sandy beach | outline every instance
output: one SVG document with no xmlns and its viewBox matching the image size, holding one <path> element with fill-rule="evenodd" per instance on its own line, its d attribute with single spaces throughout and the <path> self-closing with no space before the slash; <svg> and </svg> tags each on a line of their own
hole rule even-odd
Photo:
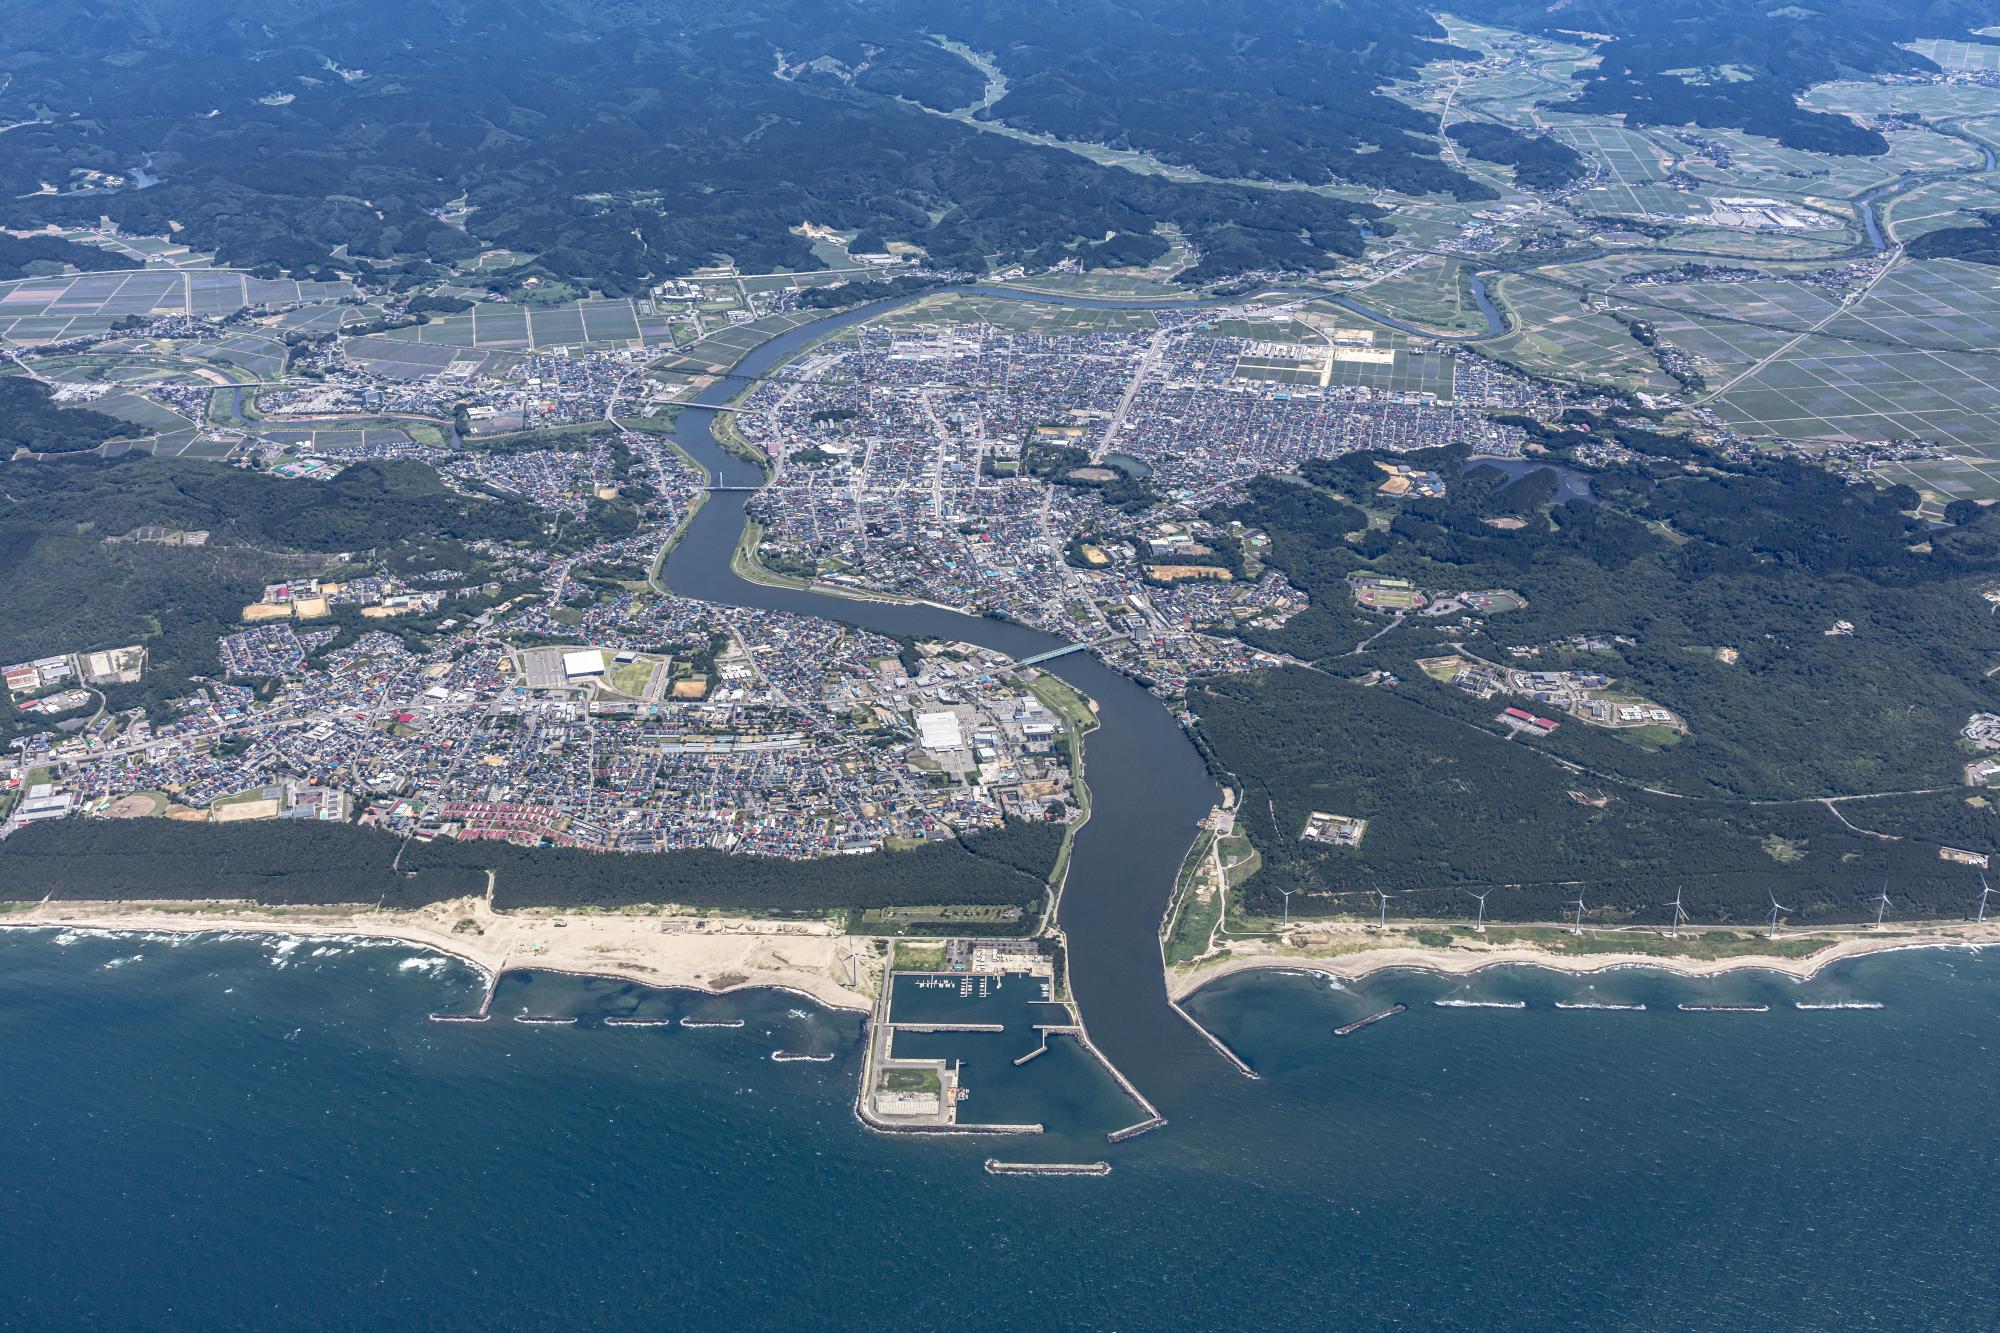
<svg viewBox="0 0 2000 1333">
<path fill-rule="evenodd" d="M 497 913 L 482 898 L 472 897 L 408 911 L 383 911 L 368 907 L 272 908 L 249 903 L 48 902 L 0 917 L 0 927 L 60 927 L 86 930 L 197 933 L 243 932 L 313 937 L 356 936 L 391 939 L 453 955 L 494 975 L 510 969 L 536 969 L 612 977 L 657 986 L 697 989 L 715 993 L 755 987 L 784 987 L 832 1008 L 867 1010 L 880 987 L 882 963 L 871 939 L 849 937 L 829 922 L 707 917 L 699 930 L 693 916 L 545 910 Z M 847 987 L 849 950 L 858 951 L 859 990 Z"/>
<path fill-rule="evenodd" d="M 1942 925 L 1879 932 L 1863 931 L 1826 940 L 1824 946 L 1799 956 L 1744 954 L 1712 959 L 1641 951 L 1568 954 L 1521 943 L 1486 945 L 1477 941 L 1442 949 L 1388 941 L 1370 948 L 1374 934 L 1362 927 L 1341 928 L 1323 950 L 1283 948 L 1269 941 L 1232 941 L 1230 957 L 1168 969 L 1169 996 L 1177 1001 L 1226 976 L 1257 969 L 1286 969 L 1318 972 L 1351 980 L 1384 970 L 1402 968 L 1460 976 L 1499 966 L 1532 965 L 1577 975 L 1631 967 L 1648 967 L 1692 977 L 1708 977 L 1731 972 L 1764 970 L 1807 980 L 1832 964 L 1863 955 L 1911 948 L 2000 946 L 2000 923 Z M 1781 932 L 1780 941 L 1819 937 Z"/>
</svg>

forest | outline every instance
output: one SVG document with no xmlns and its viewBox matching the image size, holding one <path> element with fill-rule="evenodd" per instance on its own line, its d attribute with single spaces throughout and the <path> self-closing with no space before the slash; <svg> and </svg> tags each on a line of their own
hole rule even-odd
<svg viewBox="0 0 2000 1333">
<path fill-rule="evenodd" d="M 1770 804 L 1664 796 L 1564 770 L 1522 742 L 1428 708 L 1420 700 L 1302 669 L 1222 678 L 1198 688 L 1192 699 L 1217 766 L 1242 786 L 1242 820 L 1264 861 L 1243 889 L 1249 910 L 1277 912 L 1280 890 L 1297 889 L 1293 913 L 1373 915 L 1377 889 L 1393 894 L 1391 916 L 1465 917 L 1475 906 L 1468 892 L 1491 892 L 1486 911 L 1494 919 L 1551 921 L 1565 917 L 1581 891 L 1593 920 L 1662 923 L 1677 889 L 1692 920 L 1703 924 L 1763 921 L 1773 894 L 1798 924 L 1872 918 L 1869 901 L 1887 882 L 1901 913 L 1954 919 L 1969 911 L 1980 887 L 1975 870 L 1939 860 L 1939 844 L 1986 853 L 2000 852 L 2000 812 L 1968 805 L 1958 792 L 1842 806 L 1845 819 L 1871 832 L 1897 832 L 1900 842 L 1857 832 L 1819 801 Z M 1365 818 L 1369 827 L 1359 848 L 1331 848 L 1303 842 L 1299 835 L 1314 810 Z M 1610 800 L 1599 809 L 1570 793 Z"/>
<path fill-rule="evenodd" d="M 1450 477 L 1447 497 L 1375 509 L 1380 474 L 1366 453 L 1307 464 L 1298 478 L 1254 481 L 1243 504 L 1216 513 L 1267 533 L 1266 559 L 1312 596 L 1312 607 L 1255 642 L 1316 664 L 1317 670 L 1213 681 L 1192 697 L 1216 763 L 1246 788 L 1245 816 L 1273 887 L 1408 888 L 1479 881 L 1589 883 L 1636 906 L 1662 884 L 1708 885 L 1714 910 L 1741 921 L 1766 890 L 1825 915 L 1875 892 L 1884 873 L 1941 910 L 1965 875 L 1936 859 L 1939 845 L 2000 850 L 1992 805 L 1961 785 L 1966 717 L 2000 707 L 1989 669 L 2000 656 L 2000 633 L 1983 592 L 2000 584 L 2000 516 L 1972 504 L 1952 511 L 1958 526 L 1934 531 L 1913 517 L 1917 498 L 1905 489 L 1849 485 L 1820 468 L 1783 459 L 1734 462 L 1642 424 L 1588 422 L 1653 455 L 1637 464 L 1563 478 L 1552 466 L 1513 477 L 1450 449 L 1401 456 Z M 1663 704 L 1688 722 L 1685 736 L 1621 732 L 1569 718 L 1550 736 L 1512 741 L 1493 716 L 1513 698 L 1480 699 L 1417 670 L 1416 660 L 1455 650 L 1509 667 L 1602 672 L 1617 692 Z M 1405 577 L 1433 594 L 1502 587 L 1524 595 L 1527 607 L 1483 617 L 1391 620 L 1355 607 L 1346 580 L 1360 573 Z M 1374 818 L 1363 855 L 1321 853 L 1296 839 L 1313 809 Z M 1856 823 L 1904 842 L 1855 835 L 1812 798 L 1922 792 L 1840 806 Z M 1553 888 L 1515 901 L 1546 917 Z M 1613 796 L 1603 810 L 1579 804 L 1569 791 Z M 1373 670 L 1398 678 L 1366 690 L 1353 683 Z"/>
<path fill-rule="evenodd" d="M 631 855 L 519 848 L 496 842 L 411 842 L 377 829 L 295 820 L 214 826 L 155 819 L 71 821 L 33 825 L 0 842 L 0 901 L 140 899 L 182 900 L 249 899 L 265 905 L 378 903 L 403 909 L 484 892 L 487 870 L 495 871 L 494 907 L 608 908 L 665 902 L 719 910 L 821 913 L 828 909 L 955 904 L 1037 906 L 1064 831 L 1060 824 L 1020 823 L 906 851 L 798 862 L 709 851 Z"/>
<path fill-rule="evenodd" d="M 1990 265 L 2000 265 L 2000 211 L 1981 210 L 1974 213 L 1979 223 L 1975 226 L 1942 228 L 1916 237 L 1907 243 L 1905 250 L 1910 257 L 1922 259 L 1952 259 Z"/>
<path fill-rule="evenodd" d="M 124 269 L 132 265 L 132 259 L 97 246 L 79 244 L 56 236 L 46 235 L 16 236 L 0 232 L 0 280 L 18 279 L 37 271 L 60 272 L 64 264 L 83 272 Z"/>
<path fill-rule="evenodd" d="M 1936 64 L 1901 45 L 1920 37 L 1966 39 L 1973 31 L 2000 21 L 2000 0 L 1947 0 L 1925 5 L 1880 4 L 1870 0 L 1817 0 L 1813 5 L 1745 5 L 1733 0 L 1583 0 L 1551 6 L 1536 0 L 1476 0 L 1460 11 L 1484 21 L 1574 42 L 1576 33 L 1606 34 L 1612 39 L 1597 47 L 1603 58 L 1577 71 L 1578 97 L 1563 109 L 1625 116 L 1629 124 L 1734 128 L 1775 139 L 1787 147 L 1834 154 L 1881 155 L 1889 150 L 1885 137 L 1845 116 L 1802 108 L 1796 98 L 1814 85 L 1841 78 L 1936 71 Z"/>
<path fill-rule="evenodd" d="M 376 278 L 502 246 L 534 258 L 519 271 L 621 296 L 727 256 L 749 271 L 823 267 L 796 229 L 801 219 L 922 246 L 939 265 L 976 272 L 1051 244 L 1109 262 L 1159 253 L 1159 227 L 1172 223 L 1201 250 L 1194 281 L 1256 269 L 1319 270 L 1361 253 L 1363 224 L 1382 223 L 1382 209 L 1338 197 L 1138 174 L 957 123 L 935 112 L 979 100 L 979 73 L 926 34 L 956 34 L 979 51 L 1007 36 L 1012 91 L 997 110 L 1042 132 L 1089 139 L 1114 122 L 1131 127 L 1113 138 L 1188 159 L 1217 175 L 1329 180 L 1329 169 L 1367 183 L 1484 198 L 1485 189 L 1443 163 L 1419 116 L 1395 99 L 1368 92 L 1445 49 L 1437 25 L 1410 0 L 1370 8 L 1365 24 L 1299 0 L 1272 5 L 1165 3 L 1143 11 L 1036 0 L 1010 6 L 781 0 L 731 10 L 671 1 L 641 7 L 530 0 L 500 8 L 459 0 L 368 1 L 331 11 L 270 0 L 82 0 L 67 14 L 28 9 L 0 30 L 9 101 L 60 113 L 10 131 L 0 188 L 15 197 L 81 167 L 149 160 L 157 185 L 78 197 L 9 198 L 0 215 L 8 224 L 89 223 L 106 213 L 122 227 L 215 249 L 226 263 L 309 276 L 333 271 L 333 252 L 391 262 Z M 436 216 L 461 195 L 470 209 L 461 229 Z M 354 77 L 326 78 L 327 51 Z"/>
<path fill-rule="evenodd" d="M 1366 515 L 1354 503 L 1379 475 L 1365 454 L 1306 465 L 1303 481 L 1263 479 L 1226 516 L 1263 529 L 1270 537 L 1269 560 L 1312 596 L 1312 607 L 1278 630 L 1255 635 L 1260 645 L 1356 675 L 1381 664 L 1414 678 L 1403 687 L 1466 717 L 1496 710 L 1410 668 L 1441 641 L 1422 616 L 1382 637 L 1348 672 L 1342 658 L 1385 623 L 1354 606 L 1345 581 L 1356 572 L 1409 578 L 1422 589 L 1509 588 L 1526 596 L 1527 608 L 1491 616 L 1464 631 L 1461 642 L 1481 659 L 1547 669 L 1595 669 L 1690 723 L 1679 743 L 1652 747 L 1598 727 L 1566 726 L 1545 744 L 1557 756 L 1686 794 L 1780 799 L 1936 786 L 1957 781 L 1959 730 L 1973 711 L 2000 711 L 2000 689 L 1985 675 L 2000 647 L 2000 631 L 1981 592 L 2000 581 L 2000 514 L 1961 511 L 1960 527 L 1932 534 L 1910 516 L 1917 499 L 1906 490 L 1853 486 L 1812 465 L 1776 460 L 1687 472 L 1677 460 L 1588 474 L 1592 500 L 1557 497 L 1553 469 L 1511 480 L 1461 455 L 1409 456 L 1455 477 L 1443 501 L 1408 501 L 1366 530 Z M 1587 634 L 1607 643 L 1605 651 L 1577 653 L 1558 642 Z M 1510 654 L 1510 647 L 1539 647 L 1532 660 Z M 1498 529 L 1487 519 L 1507 518 L 1523 525 Z"/>
<path fill-rule="evenodd" d="M 1524 187 L 1539 190 L 1558 190 L 1581 179 L 1587 173 L 1584 159 L 1575 149 L 1548 135 L 1530 136 L 1506 126 L 1484 122 L 1466 122 L 1449 127 L 1448 135 L 1474 158 L 1513 167 L 1517 182 Z"/>
<path fill-rule="evenodd" d="M 49 386 L 21 375 L 0 375 L 0 465 L 22 449 L 50 455 L 90 451 L 108 440 L 145 434 L 144 428 L 111 415 L 82 407 L 63 407 L 54 403 Z"/>
<path fill-rule="evenodd" d="M 158 702 L 184 689 L 189 675 L 216 670 L 216 638 L 241 627 L 238 616 L 267 580 L 317 566 L 311 557 L 371 551 L 378 562 L 400 569 L 442 552 L 462 571 L 479 565 L 460 543 L 475 537 L 544 541 L 540 513 L 516 498 L 473 499 L 448 491 L 423 464 L 399 461 L 356 463 L 328 482 L 302 482 L 196 460 L 161 460 L 134 454 L 109 462 L 92 457 L 8 470 L 0 496 L 0 576 L 9 592 L 0 602 L 0 662 L 142 642 L 150 653 L 145 683 L 113 692 L 112 707 Z M 146 525 L 211 532 L 202 548 L 106 542 Z"/>
</svg>

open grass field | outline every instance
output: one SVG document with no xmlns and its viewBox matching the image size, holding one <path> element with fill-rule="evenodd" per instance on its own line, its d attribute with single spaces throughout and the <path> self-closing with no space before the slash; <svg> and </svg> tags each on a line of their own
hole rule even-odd
<svg viewBox="0 0 2000 1333">
<path fill-rule="evenodd" d="M 1926 233 L 1945 228 L 1971 225 L 1974 220 L 1969 214 L 1978 210 L 2000 209 L 2000 182 L 1991 177 L 1957 177 L 1926 183 L 1890 201 L 1884 210 L 1886 223 L 1896 239 L 1906 243 Z"/>
<path fill-rule="evenodd" d="M 257 432 L 260 437 L 271 442 L 291 446 L 302 452 L 332 453 L 365 446 L 409 442 L 412 438 L 409 432 L 401 428 L 383 427 L 333 429 L 280 427 L 264 429 Z"/>
<path fill-rule="evenodd" d="M 1498 283 L 1499 300 L 1515 315 L 1518 327 L 1514 333 L 1484 345 L 1484 350 L 1531 373 L 1558 379 L 1613 384 L 1649 391 L 1667 391 L 1673 387 L 1648 349 L 1636 342 L 1624 326 L 1609 315 L 1585 308 L 1575 293 L 1525 275 L 1508 275 Z"/>
<path fill-rule="evenodd" d="M 950 293 L 935 296 L 887 316 L 882 322 L 891 327 L 943 321 L 990 325 L 996 328 L 1025 332 L 1058 333 L 1093 331 L 1144 331 L 1159 327 L 1153 314 L 1143 310 L 1070 309 L 977 295 Z"/>
<path fill-rule="evenodd" d="M 1459 259 L 1426 254 L 1393 276 L 1368 284 L 1355 292 L 1358 299 L 1424 327 L 1447 333 L 1480 332 L 1487 326 L 1471 291 L 1469 266 Z"/>
</svg>

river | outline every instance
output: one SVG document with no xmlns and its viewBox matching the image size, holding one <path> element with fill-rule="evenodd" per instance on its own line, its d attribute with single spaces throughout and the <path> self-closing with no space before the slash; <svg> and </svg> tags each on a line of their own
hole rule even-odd
<svg viewBox="0 0 2000 1333">
<path fill-rule="evenodd" d="M 1086 769 L 1093 814 L 1075 838 L 1058 917 L 1069 947 L 1071 989 L 1095 1043 L 1170 1119 L 1179 1094 L 1194 1082 L 1229 1071 L 1167 1003 L 1157 932 L 1177 873 L 1202 818 L 1219 797 L 1193 745 L 1158 699 L 1085 652 L 1050 662 L 1049 669 L 1098 703 L 1100 724 L 1087 741 Z M 1061 639 L 1020 625 L 926 606 L 868 601 L 754 583 L 734 573 L 731 559 L 743 531 L 748 493 L 712 493 L 665 563 L 661 578 L 673 592 L 711 602 L 817 616 L 885 634 L 967 641 L 1020 658 L 1061 646 Z M 725 451 L 714 437 L 715 406 L 732 400 L 745 381 L 718 379 L 678 414 L 674 439 L 722 485 L 759 485 L 763 470 Z M 763 375 L 811 343 L 902 304 L 890 303 L 835 314 L 779 336 L 755 348 L 737 367 L 737 377 Z"/>
</svg>

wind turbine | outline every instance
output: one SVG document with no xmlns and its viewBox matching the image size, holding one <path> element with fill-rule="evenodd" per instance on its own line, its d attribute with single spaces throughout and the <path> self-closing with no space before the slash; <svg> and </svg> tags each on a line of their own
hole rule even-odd
<svg viewBox="0 0 2000 1333">
<path fill-rule="evenodd" d="M 1891 903 L 1886 891 L 1886 880 L 1882 892 L 1873 900 L 1877 907 L 1877 913 L 1874 925 L 1874 929 L 1881 929 L 1883 925 L 1883 918 L 1886 910 Z"/>
<path fill-rule="evenodd" d="M 1578 899 L 1572 901 L 1577 910 L 1575 922 L 1572 931 L 1573 935 L 1581 936 L 1581 921 L 1585 908 L 1583 896 L 1580 891 Z"/>
<path fill-rule="evenodd" d="M 1478 914 L 1474 929 L 1476 933 L 1484 933 L 1484 913 L 1485 903 L 1492 890 L 1488 890 L 1486 893 L 1472 894 L 1478 902 Z"/>
<path fill-rule="evenodd" d="M 1676 897 L 1671 906 L 1673 910 L 1673 918 L 1668 933 L 1669 938 L 1677 937 L 1678 927 L 1684 916 L 1684 911 L 1682 905 L 1682 891 L 1677 888 Z"/>
<path fill-rule="evenodd" d="M 1284 900 L 1284 912 L 1282 928 L 1288 930 L 1289 926 L 1289 898 L 1299 890 L 1293 889 L 1290 890 L 1280 890 Z"/>
<path fill-rule="evenodd" d="M 849 988 L 858 990 L 858 952 L 850 949 L 844 957 L 849 966 L 850 975 Z"/>
<path fill-rule="evenodd" d="M 1982 888 L 1979 900 L 1976 921 L 1983 923 L 1985 915 L 1988 897 L 1994 892 L 1987 883 L 1986 877 L 1982 873 L 1981 878 Z"/>
<path fill-rule="evenodd" d="M 1771 902 L 1771 911 L 1769 915 L 1769 938 L 1774 940 L 1777 935 L 1778 923 L 1781 914 L 1794 910 L 1781 904 L 1766 890 Z"/>
<path fill-rule="evenodd" d="M 1378 930 L 1386 932 L 1386 906 L 1390 896 L 1387 892 L 1379 889 L 1375 890 L 1379 898 Z"/>
</svg>

